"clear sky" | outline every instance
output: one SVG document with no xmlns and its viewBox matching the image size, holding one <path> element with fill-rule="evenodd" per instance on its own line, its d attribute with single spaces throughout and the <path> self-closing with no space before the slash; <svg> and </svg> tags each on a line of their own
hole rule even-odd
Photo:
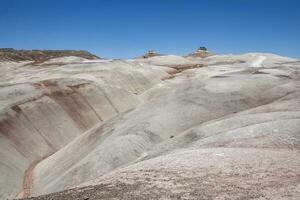
<svg viewBox="0 0 300 200">
<path fill-rule="evenodd" d="M 142 54 L 149 49 L 153 49 L 165 54 L 186 54 L 201 46 L 205 46 L 213 52 L 220 53 L 269 52 L 287 56 L 300 58 L 300 0 L 0 0 L 0 47 L 11 47 L 19 49 L 80 49 L 87 50 L 102 57 L 111 58 L 131 58 Z"/>
</svg>

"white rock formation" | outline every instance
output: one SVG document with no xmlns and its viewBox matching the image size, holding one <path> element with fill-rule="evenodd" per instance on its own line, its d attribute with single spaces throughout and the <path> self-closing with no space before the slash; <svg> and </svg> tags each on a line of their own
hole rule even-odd
<svg viewBox="0 0 300 200">
<path fill-rule="evenodd" d="M 172 56 L 158 56 L 128 61 L 117 60 L 88 62 L 82 59 L 69 58 L 49 61 L 41 64 L 0 62 L 1 73 L 0 80 L 0 199 L 41 195 L 81 186 L 101 185 L 112 185 L 116 191 L 122 190 L 123 198 L 168 198 L 167 194 L 185 195 L 189 199 L 194 199 L 201 194 L 203 198 L 228 198 L 232 199 L 262 197 L 274 199 L 298 199 L 300 191 L 300 62 L 294 59 L 268 54 L 251 53 L 240 55 L 215 55 L 204 58 Z M 109 194 L 103 190 L 102 197 Z M 138 185 L 148 185 L 143 188 Z M 125 184 L 127 189 L 122 188 Z"/>
</svg>

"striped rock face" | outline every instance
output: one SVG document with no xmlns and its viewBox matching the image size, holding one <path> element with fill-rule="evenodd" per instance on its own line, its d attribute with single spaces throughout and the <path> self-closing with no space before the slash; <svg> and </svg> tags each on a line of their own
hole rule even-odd
<svg viewBox="0 0 300 200">
<path fill-rule="evenodd" d="M 74 57 L 63 57 L 40 63 L 26 62 L 0 62 L 0 199 L 13 198 L 64 199 L 174 199 L 183 197 L 189 199 L 299 199 L 300 193 L 300 62 L 294 59 L 268 54 L 249 53 L 241 55 L 216 55 L 203 58 L 199 57 L 185 57 L 169 55 L 130 60 L 89 60 Z"/>
</svg>

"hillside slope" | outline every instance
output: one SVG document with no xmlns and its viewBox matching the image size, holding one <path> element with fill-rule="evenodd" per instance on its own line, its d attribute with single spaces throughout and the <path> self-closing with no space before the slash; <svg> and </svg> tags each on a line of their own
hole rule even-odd
<svg viewBox="0 0 300 200">
<path fill-rule="evenodd" d="M 1 190 L 1 198 L 25 197 L 43 195 L 32 199 L 212 199 L 298 199 L 300 193 L 300 62 L 293 59 L 270 54 L 249 53 L 241 55 L 215 55 L 204 58 L 167 55 L 127 61 L 113 61 L 65 63 L 56 61 L 32 65 L 17 63 L 2 63 L 2 68 L 7 75 L 1 77 L 0 87 L 1 101 L 0 152 Z"/>
</svg>

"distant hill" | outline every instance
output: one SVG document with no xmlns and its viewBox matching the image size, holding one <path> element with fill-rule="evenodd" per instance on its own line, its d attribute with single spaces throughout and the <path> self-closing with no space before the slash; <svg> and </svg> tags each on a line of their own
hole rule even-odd
<svg viewBox="0 0 300 200">
<path fill-rule="evenodd" d="M 84 58 L 92 60 L 95 59 L 99 59 L 99 57 L 88 52 L 89 51 L 77 50 L 18 50 L 11 48 L 0 48 L 0 61 L 28 61 L 43 62 L 53 58 L 55 58 L 67 56 L 75 56 Z"/>
<path fill-rule="evenodd" d="M 149 51 L 144 54 L 144 55 L 138 57 L 136 57 L 141 59 L 142 58 L 148 58 L 157 56 L 161 56 L 162 55 L 153 50 L 149 50 Z"/>
</svg>

